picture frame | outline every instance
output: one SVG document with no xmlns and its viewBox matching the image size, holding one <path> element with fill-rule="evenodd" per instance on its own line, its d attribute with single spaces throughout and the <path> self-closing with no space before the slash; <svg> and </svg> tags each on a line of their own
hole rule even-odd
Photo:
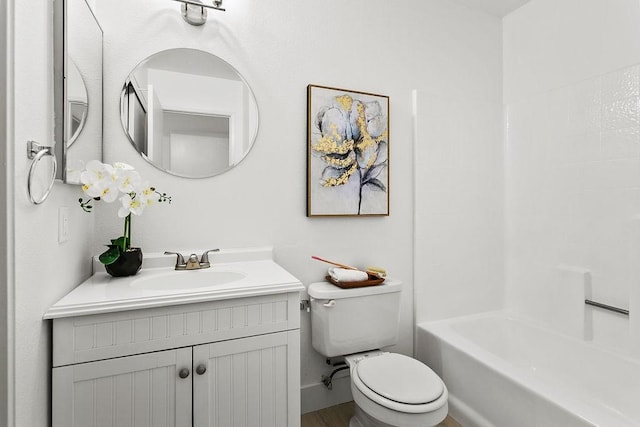
<svg viewBox="0 0 640 427">
<path fill-rule="evenodd" d="M 309 84 L 307 90 L 307 217 L 355 216 L 389 216 L 389 96 L 371 93 Z"/>
</svg>

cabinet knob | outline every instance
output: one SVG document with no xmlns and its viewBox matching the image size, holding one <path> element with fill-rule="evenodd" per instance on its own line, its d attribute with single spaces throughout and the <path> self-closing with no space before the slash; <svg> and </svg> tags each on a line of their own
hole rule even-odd
<svg viewBox="0 0 640 427">
<path fill-rule="evenodd" d="M 189 369 L 188 368 L 184 368 L 180 370 L 178 374 L 181 379 L 184 379 L 188 377 L 190 373 Z"/>
<path fill-rule="evenodd" d="M 201 364 L 196 367 L 196 373 L 199 375 L 203 375 L 206 371 L 207 369 L 205 365 L 203 364 Z"/>
</svg>

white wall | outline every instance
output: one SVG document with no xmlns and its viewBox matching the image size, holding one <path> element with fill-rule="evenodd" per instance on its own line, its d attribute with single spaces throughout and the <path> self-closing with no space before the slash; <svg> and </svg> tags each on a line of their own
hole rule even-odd
<svg viewBox="0 0 640 427">
<path fill-rule="evenodd" d="M 91 236 L 93 229 L 93 216 L 83 213 L 77 205 L 77 200 L 81 193 L 79 187 L 56 184 L 49 199 L 41 206 L 34 206 L 27 199 L 26 186 L 29 161 L 26 156 L 26 141 L 32 139 L 45 144 L 53 142 L 53 103 L 51 19 L 52 13 L 51 1 L 31 3 L 7 0 L 14 13 L 12 45 L 14 60 L 10 71 L 15 82 L 10 94 L 14 101 L 8 141 L 13 145 L 8 170 L 14 172 L 9 181 L 13 186 L 8 203 L 10 220 L 14 222 L 13 237 L 7 240 L 7 251 L 12 252 L 14 277 L 7 285 L 14 301 L 10 309 L 13 315 L 12 323 L 14 370 L 16 377 L 9 380 L 12 388 L 9 399 L 15 398 L 15 426 L 47 426 L 50 422 L 50 367 L 51 359 L 50 324 L 41 319 L 46 309 L 90 275 Z M 71 240 L 58 245 L 58 209 L 61 205 L 70 207 Z"/>
<path fill-rule="evenodd" d="M 415 229 L 414 262 L 416 323 L 502 308 L 504 303 L 503 165 L 502 106 L 499 100 L 500 92 L 486 94 L 486 100 L 476 100 L 442 93 L 418 92 L 416 96 L 415 181 Z M 500 63 L 500 49 L 486 49 L 488 63 Z M 496 19 L 496 28 L 494 46 L 500 43 L 500 24 Z"/>
<path fill-rule="evenodd" d="M 414 108 L 415 179 L 414 266 L 416 323 L 501 308 L 504 302 L 503 213 L 502 58 L 502 26 L 501 19 L 468 9 L 459 22 L 463 27 L 450 26 L 448 32 L 459 42 L 447 47 L 467 61 L 461 75 L 455 77 L 458 84 L 428 87 L 415 93 Z"/>
<path fill-rule="evenodd" d="M 508 104 L 551 89 L 573 84 L 592 77 L 599 76 L 640 62 L 640 52 L 637 47 L 640 42 L 640 27 L 637 22 L 640 6 L 636 0 L 565 0 L 561 1 L 545 0 L 534 0 L 504 18 L 504 100 Z"/>
<path fill-rule="evenodd" d="M 395 350 L 408 354 L 412 352 L 413 298 L 413 147 L 412 90 L 499 103 L 501 90 L 500 21 L 444 0 L 390 2 L 381 0 L 327 1 L 320 3 L 273 1 L 233 1 L 224 13 L 209 12 L 209 22 L 202 27 L 193 27 L 182 21 L 178 4 L 161 0 L 138 2 L 119 0 L 98 2 L 97 13 L 105 33 L 105 160 L 130 162 L 157 187 L 175 196 L 172 205 L 150 208 L 141 219 L 133 218 L 134 243 L 148 251 L 185 250 L 196 248 L 274 245 L 277 260 L 307 285 L 323 278 L 326 266 L 310 259 L 313 254 L 355 265 L 379 265 L 404 282 L 400 342 Z M 220 176 L 196 181 L 165 175 L 146 163 L 134 152 L 121 129 L 118 110 L 119 96 L 123 81 L 140 60 L 157 51 L 176 47 L 198 48 L 220 56 L 240 71 L 254 90 L 260 110 L 260 129 L 254 149 L 238 167 Z M 390 216 L 377 218 L 306 218 L 306 86 L 311 83 L 389 95 L 391 111 L 390 163 Z M 308 316 L 302 313 L 302 382 L 307 394 L 327 371 L 323 358 L 311 349 Z M 99 206 L 94 250 L 120 231 L 121 225 L 112 206 Z M 328 393 L 318 392 L 318 401 L 303 405 L 303 409 L 325 404 Z M 450 295 L 458 295 L 458 289 L 439 288 Z M 210 220 L 203 226 L 203 216 Z"/>
<path fill-rule="evenodd" d="M 631 318 L 588 309 L 586 337 L 622 351 L 640 353 L 640 321 L 637 313 L 640 308 L 638 249 L 640 240 L 638 217 L 640 210 L 640 70 L 640 3 L 635 0 L 535 0 L 504 19 L 504 98 L 508 115 L 506 156 L 507 172 L 507 306 L 571 333 L 584 334 L 576 325 L 583 326 L 583 278 L 575 273 L 580 269 L 590 271 L 594 299 L 631 309 Z"/>
</svg>

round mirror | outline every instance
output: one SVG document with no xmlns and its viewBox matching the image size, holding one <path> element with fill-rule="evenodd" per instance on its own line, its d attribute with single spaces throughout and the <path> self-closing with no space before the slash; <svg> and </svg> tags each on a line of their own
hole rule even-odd
<svg viewBox="0 0 640 427">
<path fill-rule="evenodd" d="M 216 175 L 228 170 L 240 162 L 249 152 L 257 134 L 258 124 L 258 112 L 256 100 L 249 86 L 240 74 L 227 62 L 209 53 L 193 49 L 179 48 L 158 52 L 140 63 L 130 74 L 126 80 L 121 95 L 121 119 L 124 131 L 135 148 L 145 159 L 158 168 L 174 175 L 191 178 L 202 178 Z"/>
</svg>

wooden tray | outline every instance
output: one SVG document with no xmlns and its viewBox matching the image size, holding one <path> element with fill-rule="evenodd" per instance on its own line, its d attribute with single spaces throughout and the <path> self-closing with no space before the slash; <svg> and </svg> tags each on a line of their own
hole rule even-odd
<svg viewBox="0 0 640 427">
<path fill-rule="evenodd" d="M 346 282 L 336 281 L 328 275 L 325 277 L 327 281 L 341 288 L 354 288 L 379 285 L 383 283 L 385 279 L 384 278 L 380 278 L 374 275 L 369 274 L 369 280 L 361 281 Z"/>
</svg>

